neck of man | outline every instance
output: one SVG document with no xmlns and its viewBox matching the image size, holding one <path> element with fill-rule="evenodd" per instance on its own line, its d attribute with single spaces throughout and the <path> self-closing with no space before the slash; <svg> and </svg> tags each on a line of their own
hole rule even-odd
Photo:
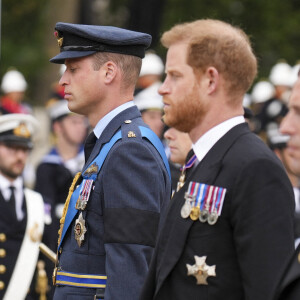
<svg viewBox="0 0 300 300">
<path fill-rule="evenodd" d="M 210 110 L 200 122 L 196 124 L 196 126 L 190 130 L 189 135 L 194 145 L 199 139 L 202 136 L 208 131 L 214 127 L 224 122 L 225 121 L 238 116 L 243 116 L 244 112 L 243 111 L 243 107 L 239 108 L 238 107 L 234 109 L 230 107 L 230 108 L 225 109 L 225 107 L 221 105 L 220 104 L 220 109 Z"/>
<path fill-rule="evenodd" d="M 64 161 L 66 161 L 73 158 L 77 156 L 80 145 L 73 143 L 72 143 L 64 138 L 60 138 L 57 142 L 57 151 Z"/>
</svg>

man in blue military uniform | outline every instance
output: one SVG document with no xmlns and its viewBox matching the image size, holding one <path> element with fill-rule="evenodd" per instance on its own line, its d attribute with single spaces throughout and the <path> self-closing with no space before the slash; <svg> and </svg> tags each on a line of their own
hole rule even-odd
<svg viewBox="0 0 300 300">
<path fill-rule="evenodd" d="M 142 60 L 146 48 L 150 45 L 151 35 L 112 27 L 56 23 L 55 32 L 61 52 L 49 61 L 56 63 L 65 63 L 67 68 L 59 82 L 64 87 L 65 95 L 70 110 L 87 116 L 90 123 L 94 129 L 87 139 L 85 145 L 86 163 L 81 173 L 75 176 L 64 208 L 58 242 L 58 260 L 56 266 L 54 280 L 56 287 L 54 299 L 103 299 L 107 300 L 124 299 L 132 300 L 137 299 L 146 275 L 154 247 L 161 214 L 169 199 L 171 190 L 169 175 L 169 170 L 163 148 L 155 134 L 145 125 L 137 108 L 132 101 L 136 81 L 139 75 Z"/>
</svg>

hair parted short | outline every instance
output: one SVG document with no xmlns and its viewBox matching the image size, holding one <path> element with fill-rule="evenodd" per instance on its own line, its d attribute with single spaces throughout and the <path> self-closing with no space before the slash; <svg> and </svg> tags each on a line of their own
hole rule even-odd
<svg viewBox="0 0 300 300">
<path fill-rule="evenodd" d="M 122 54 L 107 52 L 98 52 L 93 54 L 94 60 L 94 70 L 99 70 L 103 64 L 109 61 L 113 61 L 120 69 L 123 76 L 123 88 L 126 89 L 132 87 L 134 87 L 137 81 L 141 69 L 142 59 L 136 56 Z"/>
<path fill-rule="evenodd" d="M 226 81 L 226 90 L 232 95 L 245 93 L 250 88 L 257 73 L 257 60 L 253 52 L 249 38 L 244 31 L 225 22 L 219 20 L 207 19 L 203 19 L 192 22 L 179 24 L 175 26 L 163 34 L 161 41 L 164 46 L 168 48 L 173 44 L 180 42 L 186 42 L 188 46 L 188 52 L 187 63 L 194 69 L 195 73 L 200 72 L 204 72 L 209 67 L 215 67 Z"/>
</svg>

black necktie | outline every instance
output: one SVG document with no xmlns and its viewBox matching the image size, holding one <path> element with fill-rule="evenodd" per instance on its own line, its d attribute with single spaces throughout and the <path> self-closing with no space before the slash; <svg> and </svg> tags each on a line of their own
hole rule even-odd
<svg viewBox="0 0 300 300">
<path fill-rule="evenodd" d="M 85 158 L 86 163 L 94 147 L 97 140 L 97 138 L 94 133 L 93 130 L 88 136 L 85 142 L 84 148 Z"/>
<path fill-rule="evenodd" d="M 10 186 L 11 194 L 10 198 L 8 202 L 9 202 L 9 205 L 11 209 L 12 214 L 15 219 L 17 219 L 16 210 L 15 192 L 13 191 L 15 191 L 15 187 L 14 186 Z"/>
</svg>

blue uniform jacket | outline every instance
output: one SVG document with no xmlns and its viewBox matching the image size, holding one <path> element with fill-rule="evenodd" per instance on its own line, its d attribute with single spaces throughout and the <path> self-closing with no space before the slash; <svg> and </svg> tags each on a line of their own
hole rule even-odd
<svg viewBox="0 0 300 300">
<path fill-rule="evenodd" d="M 135 106 L 125 110 L 115 117 L 107 126 L 98 140 L 83 170 L 85 170 L 98 154 L 100 150 L 118 130 L 122 129 L 122 139 L 115 143 L 106 158 L 95 182 L 86 209 L 82 212 L 87 231 L 82 244 L 79 248 L 74 236 L 75 221 L 78 217 L 78 212 L 73 220 L 66 233 L 61 245 L 59 256 L 59 268 L 63 271 L 79 274 L 95 274 L 108 276 L 105 292 L 105 300 L 127 299 L 132 300 L 137 299 L 145 279 L 155 243 L 161 215 L 169 200 L 171 189 L 170 179 L 161 157 L 153 145 L 146 139 L 142 138 L 138 126 L 148 126 L 143 123 L 139 110 Z M 54 300 L 67 299 L 92 299 L 96 289 L 65 286 L 57 286 L 55 293 Z M 134 132 L 135 137 L 129 137 L 128 131 Z M 132 120 L 129 124 L 125 123 L 126 120 Z"/>
</svg>

